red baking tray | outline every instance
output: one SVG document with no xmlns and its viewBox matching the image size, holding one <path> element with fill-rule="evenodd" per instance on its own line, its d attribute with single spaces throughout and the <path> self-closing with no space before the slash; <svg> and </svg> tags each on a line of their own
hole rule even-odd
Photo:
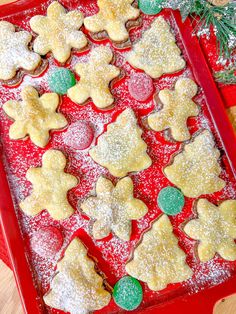
<svg viewBox="0 0 236 314">
<path fill-rule="evenodd" d="M 91 161 L 88 156 L 88 151 L 76 152 L 70 147 L 64 144 L 63 139 L 68 129 L 52 133 L 50 142 L 45 149 L 36 148 L 29 140 L 9 141 L 8 130 L 11 122 L 2 111 L 2 104 L 9 99 L 19 99 L 19 93 L 23 85 L 30 83 L 37 87 L 40 93 L 49 91 L 47 84 L 47 72 L 57 64 L 49 54 L 49 69 L 38 78 L 24 77 L 23 82 L 17 86 L 10 88 L 2 85 L 0 91 L 1 146 L 0 175 L 1 196 L 0 201 L 0 220 L 25 313 L 33 314 L 40 313 L 63 313 L 45 306 L 41 297 L 48 289 L 50 280 L 55 272 L 57 262 L 63 254 L 65 248 L 74 236 L 78 236 L 87 246 L 89 254 L 95 257 L 102 272 L 106 275 L 108 283 L 112 286 L 125 274 L 124 266 L 141 235 L 161 213 L 156 203 L 156 198 L 160 189 L 170 184 L 161 171 L 164 165 L 168 163 L 172 154 L 180 149 L 180 144 L 166 140 L 163 133 L 158 133 L 147 129 L 142 123 L 143 118 L 154 109 L 153 98 L 142 104 L 130 98 L 127 86 L 129 75 L 134 70 L 124 60 L 124 56 L 128 49 L 120 50 L 113 47 L 116 55 L 115 64 L 122 67 L 126 75 L 111 88 L 116 99 L 115 107 L 108 111 L 98 111 L 91 102 L 84 106 L 78 106 L 63 95 L 60 110 L 68 120 L 69 124 L 80 119 L 87 119 L 94 124 L 96 137 L 102 133 L 107 124 L 113 121 L 121 111 L 128 107 L 133 108 L 144 131 L 143 136 L 149 147 L 148 152 L 154 164 L 148 169 L 140 173 L 130 175 L 134 181 L 135 195 L 144 201 L 149 207 L 149 212 L 142 220 L 133 223 L 133 231 L 130 243 L 123 243 L 110 235 L 106 240 L 95 241 L 89 234 L 89 219 L 77 209 L 73 217 L 61 222 L 53 221 L 45 211 L 33 218 L 28 217 L 21 212 L 18 206 L 19 200 L 27 196 L 31 188 L 24 175 L 29 167 L 40 166 L 42 154 L 49 148 L 61 149 L 69 159 L 66 171 L 80 178 L 80 184 L 68 194 L 69 200 L 76 210 L 77 203 L 88 196 L 100 174 L 104 174 L 114 181 L 113 177 L 104 169 Z M 189 129 L 192 134 L 201 129 L 211 129 L 221 153 L 222 176 L 227 182 L 227 188 L 206 198 L 215 203 L 228 198 L 236 199 L 236 157 L 235 150 L 236 138 L 226 115 L 224 106 L 200 47 L 198 39 L 191 34 L 193 30 L 189 18 L 183 25 L 179 13 L 166 10 L 160 13 L 172 24 L 179 45 L 187 62 L 186 70 L 170 75 L 166 75 L 153 82 L 157 92 L 166 87 L 172 87 L 179 76 L 193 77 L 201 88 L 194 101 L 202 108 L 199 117 L 189 119 Z M 194 246 L 195 242 L 187 238 L 181 228 L 182 223 L 193 215 L 192 208 L 194 200 L 186 198 L 186 204 L 182 213 L 170 218 L 181 247 L 188 255 L 187 262 L 195 272 L 193 278 L 182 284 L 169 285 L 166 289 L 160 292 L 151 292 L 144 283 L 144 301 L 135 312 L 152 313 L 190 313 L 211 313 L 216 301 L 236 291 L 236 262 L 226 262 L 218 256 L 208 263 L 200 263 L 195 254 Z M 30 238 L 34 231 L 45 225 L 53 225 L 59 228 L 64 236 L 64 247 L 53 260 L 44 260 L 30 249 Z M 29 31 L 29 19 L 36 14 L 45 14 L 49 1 L 41 0 L 20 1 L 0 7 L 0 18 L 7 20 Z M 61 2 L 68 9 L 80 8 L 87 16 L 97 11 L 96 1 L 74 0 Z M 131 41 L 135 41 L 155 17 L 151 16 L 143 16 L 143 26 L 131 31 Z M 124 313 L 111 301 L 109 305 L 96 313 Z M 73 51 L 73 58 L 65 66 L 73 69 L 76 59 L 85 59 L 88 52 L 80 54 Z M 110 44 L 107 39 L 99 44 Z M 91 39 L 91 45 L 97 44 Z"/>
</svg>

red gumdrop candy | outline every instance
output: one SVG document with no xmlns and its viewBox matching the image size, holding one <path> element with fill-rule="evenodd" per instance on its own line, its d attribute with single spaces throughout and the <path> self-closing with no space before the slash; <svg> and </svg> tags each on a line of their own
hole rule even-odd
<svg viewBox="0 0 236 314">
<path fill-rule="evenodd" d="M 53 258 L 58 252 L 61 248 L 63 244 L 63 236 L 59 229 L 55 227 L 51 226 L 45 226 L 36 231 L 32 236 L 30 240 L 30 242 L 32 250 L 40 256 L 44 258 Z"/>
<path fill-rule="evenodd" d="M 153 82 L 151 78 L 147 74 L 143 73 L 132 73 L 130 77 L 130 79 L 128 83 L 128 89 L 130 93 L 131 96 L 135 99 L 139 101 L 144 101 L 148 99 L 152 94 L 154 90 Z"/>
<path fill-rule="evenodd" d="M 84 120 L 80 120 L 70 125 L 67 131 L 64 136 L 64 143 L 68 146 L 73 148 L 77 150 L 83 150 L 89 147 L 93 141 L 94 137 L 94 132 L 93 128 L 89 122 Z"/>
</svg>

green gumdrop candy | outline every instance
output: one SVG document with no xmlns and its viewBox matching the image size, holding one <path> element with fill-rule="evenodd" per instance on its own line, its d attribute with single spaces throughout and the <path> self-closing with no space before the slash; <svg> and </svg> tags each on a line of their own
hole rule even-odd
<svg viewBox="0 0 236 314">
<path fill-rule="evenodd" d="M 48 81 L 49 86 L 51 90 L 52 91 L 58 94 L 62 95 L 66 94 L 68 89 L 72 87 L 76 84 L 75 76 L 74 75 L 69 69 L 65 68 L 58 68 L 60 67 L 56 68 L 49 74 Z"/>
<path fill-rule="evenodd" d="M 143 297 L 143 292 L 142 287 L 138 280 L 134 278 L 129 276 L 126 276 L 122 278 L 115 284 L 113 293 L 113 297 L 116 304 L 123 309 L 130 311 L 135 309 L 139 306 L 142 301 Z"/>
<path fill-rule="evenodd" d="M 181 212 L 184 206 L 185 200 L 184 201 L 184 196 L 181 191 L 176 188 L 172 187 L 168 186 L 170 187 L 163 188 L 160 192 L 157 199 L 158 205 L 162 211 L 166 214 L 171 216 L 176 215 Z"/>
<path fill-rule="evenodd" d="M 162 4 L 163 0 L 140 0 L 138 1 L 139 9 L 144 13 L 150 15 L 154 15 L 160 12 L 162 9 L 161 2 Z"/>
</svg>

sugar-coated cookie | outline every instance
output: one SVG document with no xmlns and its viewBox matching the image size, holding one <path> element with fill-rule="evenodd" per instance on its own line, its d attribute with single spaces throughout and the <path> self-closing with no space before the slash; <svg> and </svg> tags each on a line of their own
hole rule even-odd
<svg viewBox="0 0 236 314">
<path fill-rule="evenodd" d="M 176 83 L 174 90 L 165 89 L 160 91 L 158 96 L 162 104 L 162 108 L 158 111 L 149 115 L 148 119 L 148 123 L 151 128 L 156 131 L 161 131 L 169 129 L 172 136 L 174 140 L 179 141 L 185 141 L 191 138 L 187 125 L 188 118 L 193 116 L 197 116 L 199 112 L 198 106 L 191 99 L 196 95 L 197 91 L 197 85 L 191 79 L 185 78 L 179 78 Z"/>
<path fill-rule="evenodd" d="M 95 264 L 92 259 L 87 256 L 87 250 L 81 241 L 75 237 L 69 245 L 66 250 L 63 258 L 57 263 L 57 273 L 53 278 L 51 283 L 49 292 L 44 297 L 45 303 L 49 306 L 73 314 L 87 314 L 103 308 L 109 303 L 111 296 L 109 292 L 103 287 L 103 279 L 95 270 Z"/>
<path fill-rule="evenodd" d="M 198 250 L 197 250 L 200 261 L 206 262 L 213 258 L 217 252 L 225 260 L 236 261 L 236 245 L 234 240 L 236 239 L 236 200 L 228 200 L 224 201 L 218 206 L 211 203 L 206 199 L 201 199 L 197 201 L 196 209 L 197 209 L 198 218 L 190 220 L 185 226 L 184 230 L 187 235 L 192 238 L 199 241 Z"/>
<path fill-rule="evenodd" d="M 33 189 L 31 194 L 24 200 L 20 203 L 20 208 L 27 214 L 31 216 L 35 216 L 45 209 L 48 211 L 51 217 L 58 220 L 67 218 L 73 214 L 74 210 L 67 200 L 67 195 L 68 191 L 77 185 L 78 181 L 73 175 L 63 172 L 66 165 L 66 159 L 61 151 L 52 149 L 45 152 L 42 158 L 42 167 L 31 168 L 27 171 L 26 178 L 32 183 Z"/>
<path fill-rule="evenodd" d="M 212 135 L 208 130 L 205 130 L 193 138 L 191 142 L 185 145 L 182 151 L 173 157 L 171 164 L 164 168 L 164 172 L 167 178 L 181 190 L 185 196 L 195 198 L 205 194 L 210 194 L 222 190 L 225 186 L 225 181 L 218 176 L 221 174 L 221 168 L 218 161 L 220 154 L 219 150 L 216 147 Z"/>
<path fill-rule="evenodd" d="M 82 210 L 91 218 L 95 219 L 95 222 L 93 226 L 93 236 L 97 239 L 101 239 L 109 235 L 111 231 L 118 237 L 125 241 L 131 240 L 130 239 L 132 228 L 131 221 L 142 218 L 148 212 L 147 206 L 140 200 L 133 197 L 133 183 L 131 178 L 126 177 L 117 182 L 116 186 L 113 185 L 111 181 L 101 176 L 96 183 L 96 196 L 92 196 L 85 200 L 81 205 Z"/>
<path fill-rule="evenodd" d="M 169 24 L 165 21 L 163 17 L 157 17 L 154 21 L 149 29 L 144 32 L 140 40 L 135 43 L 131 51 L 127 57 L 128 62 L 134 67 L 145 71 L 149 75 L 153 78 L 158 78 L 162 75 L 168 73 L 172 73 L 180 70 L 185 67 L 185 63 L 184 59 L 180 56 L 181 52 L 176 44 L 174 35 L 171 33 Z"/>
<path fill-rule="evenodd" d="M 71 11 L 67 13 L 64 7 L 58 2 L 54 0 L 49 6 L 47 10 L 47 16 L 37 15 L 31 18 L 30 23 L 31 28 L 35 33 L 39 35 L 34 42 L 34 50 L 41 55 L 45 55 L 49 52 L 51 52 L 56 60 L 62 63 L 66 62 L 70 56 L 72 47 L 80 50 L 87 46 L 87 41 L 86 37 L 80 29 L 83 23 L 83 14 L 79 11 Z"/>
<path fill-rule="evenodd" d="M 90 32 L 95 33 L 106 31 L 111 40 L 115 42 L 123 42 L 129 40 L 129 33 L 127 29 L 126 24 L 129 20 L 134 20 L 138 18 L 140 13 L 138 9 L 132 6 L 134 0 L 98 0 L 97 3 L 99 8 L 99 12 L 92 16 L 85 18 L 84 23 L 85 26 Z"/>
<path fill-rule="evenodd" d="M 134 113 L 132 109 L 128 108 L 121 113 L 116 120 L 116 121 L 108 125 L 107 131 L 98 138 L 97 145 L 90 150 L 89 153 L 93 160 L 99 164 L 107 168 L 112 175 L 119 177 L 124 177 L 130 172 L 142 171 L 150 166 L 152 162 L 146 151 L 147 151 L 147 145 L 141 137 L 142 133 L 141 128 L 137 125 L 137 121 Z"/>
<path fill-rule="evenodd" d="M 173 232 L 173 228 L 168 216 L 163 215 L 153 223 L 152 228 L 145 233 L 141 242 L 135 249 L 133 259 L 127 263 L 126 268 L 127 273 L 133 277 L 145 282 L 151 290 L 158 291 L 164 289 L 167 285 L 184 281 L 191 277 L 192 271 L 186 263 L 186 255 L 180 248 L 178 245 L 178 240 Z"/>
<path fill-rule="evenodd" d="M 30 72 L 35 70 L 39 65 L 41 61 L 41 57 L 37 53 L 30 51 L 29 46 L 28 46 L 32 38 L 32 36 L 29 32 L 25 31 L 15 31 L 15 26 L 8 22 L 4 21 L 0 21 L 0 80 L 9 80 L 14 78 L 18 70 L 22 69 Z"/>
<path fill-rule="evenodd" d="M 60 129 L 66 126 L 67 122 L 65 118 L 61 113 L 57 113 L 56 111 L 60 101 L 59 96 L 55 93 L 46 93 L 39 97 L 37 90 L 31 86 L 25 86 L 21 92 L 22 101 L 9 100 L 3 105 L 3 109 L 8 116 L 14 120 L 14 123 L 10 126 L 9 133 L 9 137 L 14 140 L 19 139 L 24 139 L 28 134 L 32 142 L 36 145 L 40 147 L 45 147 L 49 141 L 50 135 L 50 130 Z"/>
</svg>

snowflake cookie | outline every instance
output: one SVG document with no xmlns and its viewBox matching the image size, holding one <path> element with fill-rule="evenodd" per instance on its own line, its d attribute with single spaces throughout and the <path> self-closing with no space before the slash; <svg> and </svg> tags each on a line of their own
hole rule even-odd
<svg viewBox="0 0 236 314">
<path fill-rule="evenodd" d="M 36 39 L 34 43 L 34 50 L 41 55 L 45 55 L 51 51 L 56 60 L 62 63 L 66 62 L 69 57 L 70 57 L 72 48 L 81 49 L 87 46 L 87 40 L 83 32 L 79 30 L 83 23 L 83 14 L 78 11 L 72 11 L 67 13 L 65 9 L 61 4 L 54 0 L 49 6 L 47 10 L 47 16 L 43 16 L 39 15 L 32 17 L 30 21 L 30 25 L 33 31 L 39 35 Z"/>
<path fill-rule="evenodd" d="M 156 131 L 160 131 L 170 129 L 171 134 L 174 140 L 179 141 L 185 141 L 190 139 L 190 134 L 187 125 L 187 121 L 189 117 L 196 116 L 200 113 L 197 105 L 191 99 L 196 95 L 197 91 L 197 86 L 191 79 L 185 78 L 179 78 L 176 83 L 174 92 L 168 89 L 161 90 L 158 96 L 163 105 L 161 110 L 151 114 L 148 118 L 148 123 L 151 128 Z"/>
<path fill-rule="evenodd" d="M 41 57 L 37 53 L 30 51 L 28 45 L 32 38 L 32 36 L 29 32 L 25 31 L 15 31 L 15 26 L 8 22 L 4 21 L 0 21 L 0 80 L 9 80 L 15 77 L 17 70 L 22 69 L 28 71 L 32 71 L 36 69 L 39 65 L 41 61 Z"/>
<path fill-rule="evenodd" d="M 37 90 L 31 86 L 25 86 L 21 92 L 22 102 L 11 100 L 7 101 L 3 106 L 3 108 L 6 114 L 15 121 L 10 127 L 9 131 L 9 135 L 11 139 L 20 139 L 24 138 L 28 135 L 34 144 L 40 147 L 45 147 L 49 140 L 49 131 L 54 129 L 60 129 L 66 126 L 67 122 L 65 118 L 62 114 L 55 112 L 59 104 L 59 96 L 54 93 L 46 93 L 39 97 Z"/>
<path fill-rule="evenodd" d="M 111 174 L 117 177 L 124 177 L 130 172 L 134 172 L 141 171 L 149 167 L 153 163 L 147 153 L 147 145 L 142 138 L 142 130 L 137 124 L 136 118 L 132 109 L 128 108 L 121 113 L 116 120 L 116 121 L 108 125 L 107 131 L 98 138 L 97 145 L 90 150 L 89 153 L 93 160 L 102 166 L 107 168 Z"/>
<path fill-rule="evenodd" d="M 201 242 L 198 244 L 198 255 L 201 262 L 206 262 L 213 258 L 217 252 L 225 260 L 236 261 L 236 245 L 234 239 L 236 239 L 236 200 L 227 200 L 222 202 L 218 207 L 211 203 L 205 199 L 201 199 L 197 201 L 197 207 L 198 218 L 190 220 L 185 226 L 184 229 L 185 233 L 190 237 Z"/>
<path fill-rule="evenodd" d="M 142 38 L 134 45 L 132 51 L 128 55 L 127 59 L 130 64 L 136 68 L 144 70 L 145 72 L 153 78 L 159 78 L 163 74 L 168 73 L 172 73 L 180 70 L 185 67 L 185 63 L 184 59 L 180 56 L 181 52 L 177 46 L 175 42 L 175 36 L 171 33 L 169 24 L 161 17 L 157 17 L 153 22 L 150 29 L 146 30 L 143 34 Z"/>
<path fill-rule="evenodd" d="M 52 149 L 45 152 L 42 158 L 42 167 L 35 168 L 31 168 L 27 171 L 26 178 L 33 184 L 33 191 L 25 200 L 20 203 L 20 207 L 27 215 L 35 216 L 43 210 L 46 209 L 53 218 L 58 220 L 67 218 L 73 214 L 74 210 L 69 203 L 67 199 L 67 192 L 78 184 L 78 180 L 74 176 L 64 172 L 64 169 L 66 165 L 66 159 L 62 152 Z"/>
<path fill-rule="evenodd" d="M 112 230 L 116 236 L 125 241 L 131 240 L 130 239 L 132 227 L 131 220 L 136 220 L 141 218 L 148 212 L 147 206 L 140 200 L 133 197 L 133 183 L 131 178 L 127 177 L 122 179 L 114 186 L 111 181 L 101 176 L 96 183 L 96 190 L 97 196 L 90 197 L 82 203 L 81 208 L 88 216 L 95 219 L 95 222 L 93 226 L 93 235 L 95 239 L 101 239 L 109 235 Z"/>
<path fill-rule="evenodd" d="M 97 3 L 99 8 L 99 12 L 93 16 L 87 17 L 85 18 L 84 23 L 85 27 L 92 33 L 98 33 L 104 31 L 106 31 L 111 40 L 115 42 L 126 42 L 129 38 L 129 34 L 127 29 L 126 24 L 129 20 L 134 20 L 138 18 L 140 14 L 139 10 L 132 6 L 134 0 L 98 0 Z"/>
<path fill-rule="evenodd" d="M 51 283 L 49 292 L 44 297 L 45 303 L 49 306 L 73 314 L 88 314 L 103 308 L 110 302 L 111 296 L 109 292 L 104 288 L 103 279 L 95 270 L 95 264 L 92 259 L 87 256 L 87 250 L 79 239 L 75 237 L 69 245 L 66 250 L 63 258 L 57 263 L 57 273 L 53 278 Z"/>
<path fill-rule="evenodd" d="M 196 198 L 203 194 L 210 194 L 222 190 L 225 186 L 225 181 L 220 178 L 221 168 L 218 162 L 220 156 L 220 152 L 216 147 L 211 133 L 207 130 L 201 131 L 201 133 L 194 137 L 192 141 L 185 145 L 181 152 L 172 158 L 172 164 L 164 168 L 164 172 L 167 178 L 181 190 L 185 196 Z"/>
<path fill-rule="evenodd" d="M 178 245 L 178 240 L 173 232 L 173 228 L 168 216 L 162 215 L 158 220 L 154 222 L 151 229 L 144 234 L 142 242 L 135 248 L 133 259 L 127 263 L 126 268 L 127 273 L 133 277 L 145 282 L 151 290 L 158 291 L 166 288 L 168 284 L 178 283 L 186 280 L 191 277 L 192 271 L 186 263 L 186 255 L 180 248 Z"/>
<path fill-rule="evenodd" d="M 105 46 L 100 46 L 92 50 L 88 63 L 77 63 L 75 69 L 80 78 L 79 82 L 74 86 L 68 90 L 68 95 L 71 100 L 79 104 L 84 104 L 90 97 L 98 108 L 103 109 L 111 106 L 114 101 L 114 99 L 109 89 L 109 85 L 112 80 L 120 75 L 120 69 L 109 63 L 113 60 L 113 52 L 109 47 Z"/>
</svg>

